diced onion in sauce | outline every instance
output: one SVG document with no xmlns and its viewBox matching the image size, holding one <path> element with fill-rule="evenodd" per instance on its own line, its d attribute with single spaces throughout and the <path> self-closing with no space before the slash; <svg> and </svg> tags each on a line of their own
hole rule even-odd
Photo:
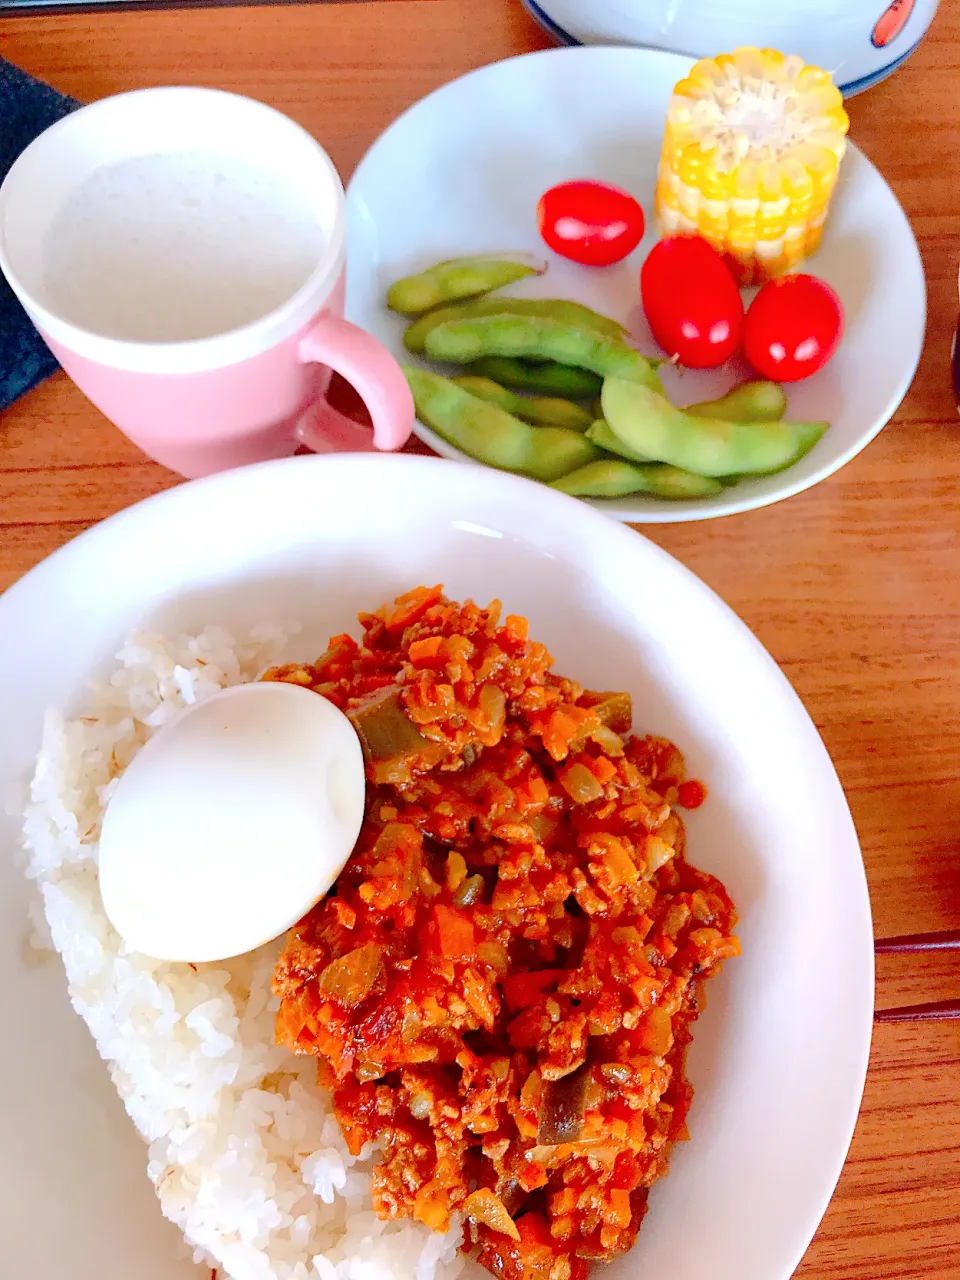
<svg viewBox="0 0 960 1280">
<path fill-rule="evenodd" d="M 381 949 L 371 942 L 351 951 L 328 964 L 319 977 L 319 986 L 330 997 L 348 1009 L 361 1003 L 369 994 L 376 980 L 381 964 Z"/>
<path fill-rule="evenodd" d="M 492 1230 L 506 1235 L 519 1242 L 520 1237 L 518 1229 L 503 1203 L 492 1191 L 486 1188 L 480 1188 L 469 1195 L 464 1202 L 463 1211 L 467 1216 L 485 1224 Z"/>
</svg>

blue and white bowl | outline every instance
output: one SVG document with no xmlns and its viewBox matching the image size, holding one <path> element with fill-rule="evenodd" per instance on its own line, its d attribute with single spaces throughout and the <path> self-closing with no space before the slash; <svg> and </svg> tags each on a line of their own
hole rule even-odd
<svg viewBox="0 0 960 1280">
<path fill-rule="evenodd" d="M 885 79 L 914 52 L 933 20 L 939 0 L 772 0 L 654 0 L 522 0 L 532 15 L 560 44 L 632 44 L 701 57 L 732 50 L 741 45 L 758 45 L 800 55 L 808 62 L 830 71 L 845 97 L 853 95 Z"/>
</svg>

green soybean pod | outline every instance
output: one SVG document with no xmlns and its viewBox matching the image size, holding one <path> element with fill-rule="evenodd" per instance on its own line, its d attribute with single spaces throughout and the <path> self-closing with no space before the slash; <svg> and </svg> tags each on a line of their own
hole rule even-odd
<svg viewBox="0 0 960 1280">
<path fill-rule="evenodd" d="M 755 475 L 773 473 L 793 464 L 816 444 L 829 425 L 824 422 L 736 422 L 696 417 L 676 408 L 663 396 L 638 383 L 618 378 L 607 378 L 604 383 L 602 397 L 605 419 L 617 437 L 636 451 L 651 458 L 703 476 Z"/>
<path fill-rule="evenodd" d="M 520 421 L 496 405 L 472 395 L 451 380 L 421 369 L 405 367 L 404 372 L 412 391 L 418 417 L 447 442 L 478 461 L 494 467 L 549 482 L 597 458 L 600 451 L 580 433 L 557 427 L 534 427 Z"/>
<path fill-rule="evenodd" d="M 719 398 L 685 407 L 684 412 L 699 417 L 720 419 L 729 421 L 762 422 L 776 422 L 782 419 L 787 407 L 787 398 L 781 384 L 766 380 L 754 380 L 741 383 Z"/>
<path fill-rule="evenodd" d="M 569 474 L 554 481 L 551 487 L 570 496 L 583 497 L 615 498 L 643 492 L 655 496 L 672 500 L 692 499 L 708 497 L 720 492 L 722 487 L 717 480 L 696 475 L 674 467 L 657 464 L 642 466 L 615 459 L 602 459 L 588 464 Z"/>
<path fill-rule="evenodd" d="M 580 400 L 592 398 L 600 394 L 602 379 L 594 373 L 549 361 L 539 362 L 492 356 L 472 362 L 466 366 L 466 373 L 487 377 L 503 386 L 536 394 Z"/>
<path fill-rule="evenodd" d="M 416 274 L 402 278 L 391 285 L 387 293 L 387 306 L 403 315 L 416 316 L 447 303 L 478 296 L 536 274 L 544 274 L 547 264 L 522 255 L 479 255 L 443 261 Z"/>
<path fill-rule="evenodd" d="M 418 368 L 404 367 L 403 371 L 413 394 L 417 417 L 447 442 L 479 461 L 500 469 L 519 471 L 526 460 L 533 428 L 517 420 L 496 406 L 472 396 L 447 378 Z"/>
<path fill-rule="evenodd" d="M 567 399 L 552 397 L 523 397 L 512 392 L 491 379 L 475 375 L 465 375 L 451 379 L 459 386 L 472 394 L 497 405 L 514 416 L 533 425 L 548 426 L 559 426 L 584 433 L 591 424 L 590 415 L 580 406 Z"/>
<path fill-rule="evenodd" d="M 550 483 L 600 458 L 600 452 L 582 433 L 561 427 L 531 427 L 533 438 L 521 472 L 529 477 Z"/>
<path fill-rule="evenodd" d="M 426 352 L 432 359 L 462 364 L 493 356 L 546 360 L 587 370 L 604 378 L 615 377 L 632 380 L 660 391 L 661 385 L 653 364 L 625 342 L 554 320 L 536 317 L 497 315 L 449 321 L 439 325 L 427 334 L 425 344 Z"/>
<path fill-rule="evenodd" d="M 632 462 L 649 463 L 651 459 L 633 449 L 622 441 L 612 430 L 606 420 L 601 417 L 591 424 L 587 432 L 587 437 L 600 448 Z"/>
<path fill-rule="evenodd" d="M 523 415 L 516 410 L 523 398 L 497 383 L 491 379 L 477 375 L 460 375 L 451 379 L 457 386 L 475 396 L 497 405 L 505 411 L 523 420 Z"/>
<path fill-rule="evenodd" d="M 522 315 L 553 319 L 593 330 L 613 338 L 622 338 L 627 330 L 617 322 L 579 303 L 561 299 L 521 299 L 497 296 L 490 298 L 483 297 L 468 302 L 435 308 L 420 316 L 407 327 L 403 337 L 404 346 L 413 354 L 424 354 L 427 333 L 445 321 L 493 315 Z"/>
</svg>

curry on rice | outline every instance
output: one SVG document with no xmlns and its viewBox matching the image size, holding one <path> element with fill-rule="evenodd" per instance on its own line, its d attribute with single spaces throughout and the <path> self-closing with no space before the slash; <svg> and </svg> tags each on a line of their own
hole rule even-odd
<svg viewBox="0 0 960 1280">
<path fill-rule="evenodd" d="M 720 881 L 687 863 L 681 807 L 704 798 L 699 784 L 685 781 L 682 754 L 664 739 L 629 735 L 633 712 L 627 694 L 592 692 L 553 672 L 546 647 L 528 637 L 526 619 L 447 600 L 439 587 L 416 589 L 375 613 L 361 616 L 363 643 L 340 634 L 315 664 L 274 668 L 263 677 L 306 685 L 347 712 L 364 745 L 368 784 L 366 818 L 358 843 L 333 891 L 291 931 L 275 970 L 278 1043 L 318 1059 L 320 1082 L 333 1090 L 336 1113 L 352 1152 L 375 1140 L 383 1154 L 374 1175 L 373 1200 L 381 1217 L 409 1216 L 441 1231 L 463 1214 L 467 1248 L 500 1280 L 585 1280 L 591 1260 L 610 1260 L 634 1244 L 652 1184 L 667 1171 L 670 1145 L 685 1137 L 691 1095 L 683 1060 L 703 1000 L 702 983 L 738 952 L 733 904 Z"/>
</svg>

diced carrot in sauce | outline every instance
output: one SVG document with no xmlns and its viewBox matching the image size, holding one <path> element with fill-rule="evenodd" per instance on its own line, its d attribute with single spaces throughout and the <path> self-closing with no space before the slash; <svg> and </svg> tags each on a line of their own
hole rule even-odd
<svg viewBox="0 0 960 1280">
<path fill-rule="evenodd" d="M 580 733 L 582 726 L 592 718 L 591 713 L 568 705 L 562 710 L 557 708 L 549 717 L 543 729 L 542 736 L 543 742 L 551 758 L 556 761 L 564 760 L 569 753 L 572 744 Z"/>
<path fill-rule="evenodd" d="M 539 971 L 515 974 L 503 981 L 502 988 L 507 1007 L 512 1012 L 518 1012 L 535 1003 L 545 992 L 555 989 L 566 971 L 561 969 L 547 969 Z"/>
<path fill-rule="evenodd" d="M 528 634 L 528 623 L 526 619 L 517 615 L 507 615 L 504 621 L 504 630 L 511 640 L 518 641 L 526 641 Z"/>
<path fill-rule="evenodd" d="M 584 759 L 584 762 L 601 784 L 605 785 L 617 777 L 617 767 L 605 756 Z"/>
<path fill-rule="evenodd" d="M 442 599 L 442 587 L 438 585 L 432 588 L 419 587 L 398 598 L 392 609 L 387 611 L 384 620 L 388 632 L 392 634 L 401 633 L 424 614 L 430 607 Z"/>
<path fill-rule="evenodd" d="M 543 778 L 538 775 L 530 775 L 514 789 L 519 809 L 525 812 L 531 808 L 541 808 L 548 803 L 550 796 L 549 788 Z"/>
<path fill-rule="evenodd" d="M 419 641 L 415 641 L 410 644 L 408 651 L 409 660 L 416 666 L 426 665 L 440 656 L 444 641 L 441 636 L 433 636 Z"/>
<path fill-rule="evenodd" d="M 433 913 L 438 949 L 444 956 L 455 959 L 463 959 L 472 958 L 476 952 L 476 937 L 474 927 L 469 917 L 463 913 L 444 905 L 437 905 Z"/>
</svg>

